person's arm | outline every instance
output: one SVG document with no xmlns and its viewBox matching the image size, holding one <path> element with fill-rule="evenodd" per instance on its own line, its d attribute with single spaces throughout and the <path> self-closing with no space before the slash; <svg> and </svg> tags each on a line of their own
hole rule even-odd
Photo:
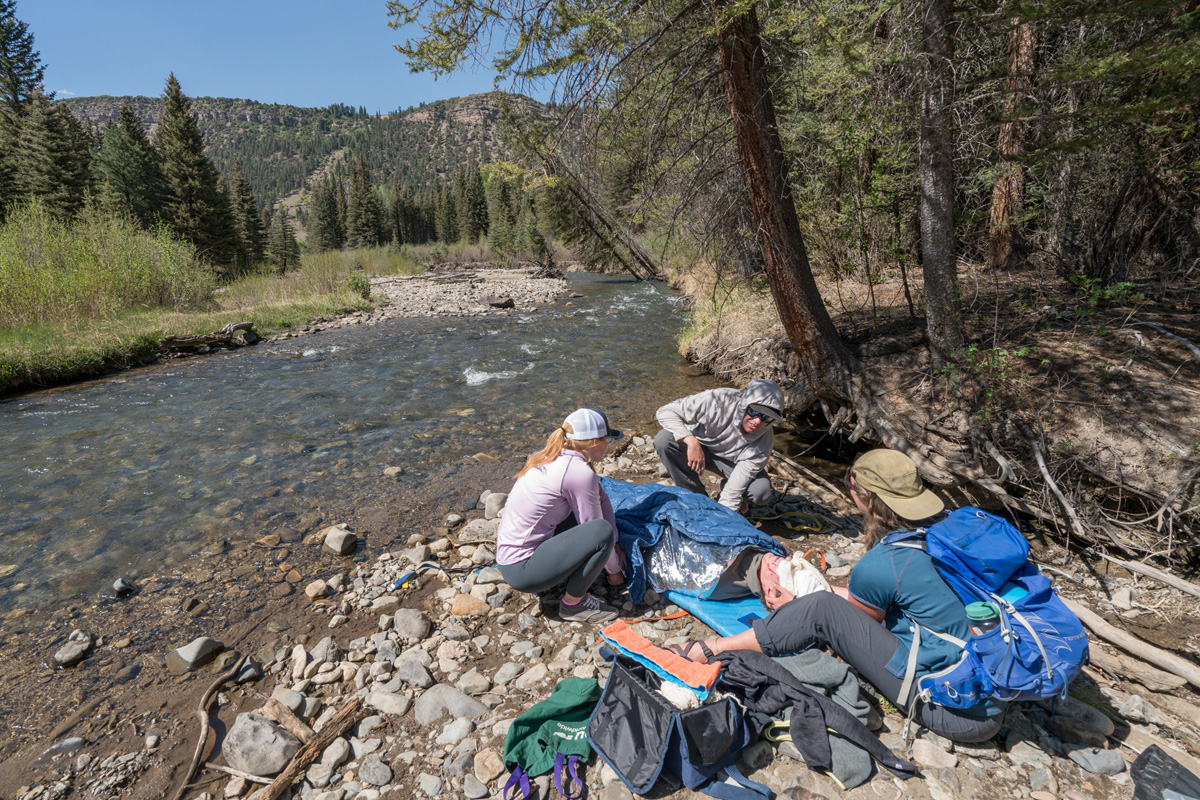
<svg viewBox="0 0 1200 800">
<path fill-rule="evenodd" d="M 600 486 L 598 476 L 580 459 L 571 456 L 562 481 L 562 492 L 578 524 L 582 524 L 597 519 L 605 519 L 612 527 L 614 539 L 616 535 L 615 517 L 610 502 Z M 605 565 L 605 571 L 610 575 L 620 574 L 622 570 L 620 560 L 615 547 Z"/>
<path fill-rule="evenodd" d="M 842 597 L 861 610 L 876 621 L 882 623 L 885 616 L 884 611 L 865 604 L 852 596 L 848 588 L 844 587 L 833 587 L 833 592 L 839 596 Z"/>
</svg>

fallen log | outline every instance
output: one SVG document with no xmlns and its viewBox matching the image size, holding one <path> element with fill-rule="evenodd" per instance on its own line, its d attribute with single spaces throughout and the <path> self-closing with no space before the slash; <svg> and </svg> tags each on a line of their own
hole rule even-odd
<svg viewBox="0 0 1200 800">
<path fill-rule="evenodd" d="M 1137 562 L 1128 561 L 1116 558 L 1103 553 L 1098 553 L 1101 557 L 1129 571 L 1146 576 L 1191 595 L 1200 597 L 1200 587 L 1162 570 Z"/>
<path fill-rule="evenodd" d="M 353 698 L 322 728 L 320 732 L 295 755 L 284 770 L 266 787 L 251 795 L 250 800 L 276 800 L 292 785 L 332 742 L 366 715 L 359 698 Z"/>
<path fill-rule="evenodd" d="M 1134 636 L 1111 625 L 1093 611 L 1076 600 L 1064 597 L 1063 601 L 1072 612 L 1090 629 L 1099 636 L 1143 660 L 1162 668 L 1184 679 L 1200 690 L 1200 667 L 1187 660 L 1158 648 Z"/>
<path fill-rule="evenodd" d="M 254 322 L 248 321 L 237 323 L 231 323 L 212 333 L 187 336 L 176 336 L 170 335 L 162 337 L 159 343 L 160 350 L 175 350 L 188 349 L 201 346 L 209 346 L 232 343 L 235 334 L 244 331 L 251 335 L 246 337 L 247 341 L 256 342 L 259 338 L 253 333 Z"/>
<path fill-rule="evenodd" d="M 1092 664 L 1116 677 L 1123 679 L 1130 679 L 1155 692 L 1164 692 L 1180 688 L 1186 684 L 1187 680 L 1175 674 L 1163 671 L 1135 659 L 1117 653 L 1112 654 L 1092 643 L 1089 647 L 1089 656 Z"/>
</svg>

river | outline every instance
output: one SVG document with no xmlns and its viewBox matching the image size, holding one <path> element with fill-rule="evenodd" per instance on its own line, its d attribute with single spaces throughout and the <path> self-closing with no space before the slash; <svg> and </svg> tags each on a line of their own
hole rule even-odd
<svg viewBox="0 0 1200 800">
<path fill-rule="evenodd" d="M 482 487 L 454 485 L 454 465 L 478 453 L 504 458 L 533 451 L 568 412 L 581 405 L 605 408 L 614 426 L 654 433 L 653 410 L 667 400 L 717 385 L 677 356 L 675 340 L 684 320 L 676 295 L 659 284 L 573 273 L 570 287 L 584 297 L 560 300 L 535 313 L 475 318 L 393 320 L 369 327 L 337 330 L 201 358 L 173 361 L 67 387 L 27 394 L 0 402 L 0 635 L 40 629 L 54 608 L 111 594 L 112 581 L 123 576 L 138 579 L 191 566 L 207 556 L 275 532 L 307 534 L 309 526 L 336 520 L 367 504 L 403 507 L 416 497 L 445 496 L 448 513 Z M 385 476 L 387 467 L 403 468 L 399 476 Z"/>
</svg>

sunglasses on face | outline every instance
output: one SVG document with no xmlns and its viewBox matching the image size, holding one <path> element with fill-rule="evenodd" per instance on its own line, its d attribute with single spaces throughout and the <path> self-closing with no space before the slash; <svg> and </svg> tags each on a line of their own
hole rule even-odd
<svg viewBox="0 0 1200 800">
<path fill-rule="evenodd" d="M 773 421 L 767 414 L 756 412 L 747 411 L 746 414 L 748 417 L 762 421 L 769 422 Z"/>
</svg>

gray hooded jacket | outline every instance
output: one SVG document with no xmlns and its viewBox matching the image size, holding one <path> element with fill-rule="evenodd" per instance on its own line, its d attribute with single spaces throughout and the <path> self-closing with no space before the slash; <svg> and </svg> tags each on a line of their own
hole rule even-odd
<svg viewBox="0 0 1200 800">
<path fill-rule="evenodd" d="M 659 424 L 679 442 L 692 434 L 712 455 L 736 463 L 735 468 L 728 478 L 718 502 L 737 511 L 750 484 L 759 473 L 764 470 L 773 447 L 773 432 L 770 425 L 748 436 L 742 433 L 741 426 L 747 406 L 754 403 L 763 404 L 782 411 L 784 398 L 782 389 L 772 380 L 756 379 L 751 381 L 744 392 L 729 388 L 712 389 L 682 398 L 661 407 L 655 414 Z"/>
</svg>

